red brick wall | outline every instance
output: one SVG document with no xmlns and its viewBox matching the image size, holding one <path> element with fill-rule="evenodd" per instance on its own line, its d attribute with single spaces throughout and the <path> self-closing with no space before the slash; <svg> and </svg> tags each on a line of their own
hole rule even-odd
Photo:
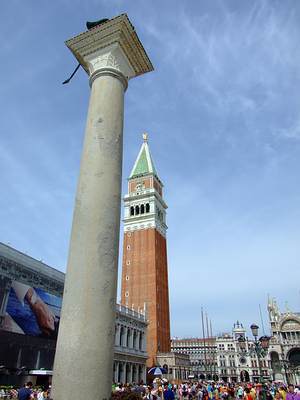
<svg viewBox="0 0 300 400">
<path fill-rule="evenodd" d="M 168 285 L 167 252 L 166 245 L 166 239 L 158 232 L 154 229 L 148 229 L 124 233 L 123 261 L 122 276 L 121 303 L 137 310 L 144 307 L 144 303 L 146 303 L 148 318 L 149 322 L 147 336 L 147 349 L 149 357 L 147 364 L 149 366 L 155 365 L 155 356 L 158 351 L 165 352 L 170 351 L 170 327 Z M 129 296 L 124 296 L 127 291 Z M 129 276 L 129 280 L 125 279 Z"/>
<path fill-rule="evenodd" d="M 152 177 L 142 177 L 130 180 L 129 182 L 129 186 L 128 188 L 130 193 L 134 192 L 136 189 L 136 185 L 139 184 L 143 184 L 145 187 L 145 189 L 153 188 L 157 190 L 157 191 L 162 197 L 162 187 L 161 185 L 155 177 L 151 176 Z"/>
<path fill-rule="evenodd" d="M 136 190 L 136 186 L 137 184 L 141 184 L 145 186 L 145 189 L 148 189 L 153 187 L 152 182 L 152 178 L 150 177 L 146 178 L 138 178 L 130 181 L 129 184 L 129 193 L 131 193 L 135 191 Z"/>
<path fill-rule="evenodd" d="M 153 186 L 162 197 L 162 188 L 160 183 L 154 178 Z"/>
</svg>

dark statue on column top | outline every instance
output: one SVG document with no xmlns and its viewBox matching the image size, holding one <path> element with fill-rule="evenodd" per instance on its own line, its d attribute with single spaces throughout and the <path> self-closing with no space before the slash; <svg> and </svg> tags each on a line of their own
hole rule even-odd
<svg viewBox="0 0 300 400">
<path fill-rule="evenodd" d="M 90 30 L 110 20 L 108 18 L 104 18 L 93 22 L 87 21 L 86 24 L 87 29 Z M 80 67 L 80 65 L 79 63 L 69 78 L 64 81 L 63 84 L 67 84 L 73 77 Z"/>
</svg>

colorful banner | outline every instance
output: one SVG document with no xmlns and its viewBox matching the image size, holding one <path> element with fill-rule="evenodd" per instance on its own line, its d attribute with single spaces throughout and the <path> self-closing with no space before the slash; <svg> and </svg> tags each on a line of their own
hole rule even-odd
<svg viewBox="0 0 300 400">
<path fill-rule="evenodd" d="M 5 318 L 2 329 L 12 332 L 22 334 L 56 339 L 58 330 L 62 300 L 62 298 L 46 292 L 41 289 L 26 285 L 17 281 L 13 281 L 10 291 L 7 305 Z"/>
</svg>

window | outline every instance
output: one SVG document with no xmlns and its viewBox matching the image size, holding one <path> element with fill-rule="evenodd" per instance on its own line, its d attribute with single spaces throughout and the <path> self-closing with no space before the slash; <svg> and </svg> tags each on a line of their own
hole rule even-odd
<svg viewBox="0 0 300 400">
<path fill-rule="evenodd" d="M 130 250 L 130 245 L 127 245 L 127 250 Z"/>
<path fill-rule="evenodd" d="M 136 331 L 134 331 L 133 336 L 133 348 L 136 348 L 137 335 Z"/>
<path fill-rule="evenodd" d="M 123 343 L 124 329 L 125 328 L 121 327 L 120 332 L 120 337 L 119 344 L 121 347 Z"/>
<path fill-rule="evenodd" d="M 126 265 L 130 265 L 130 260 L 127 260 L 126 263 Z"/>
<path fill-rule="evenodd" d="M 138 204 L 136 207 L 135 205 L 135 214 L 138 215 L 139 215 L 140 211 Z"/>
<path fill-rule="evenodd" d="M 141 206 L 141 214 L 144 214 L 145 212 L 145 207 L 143 203 Z"/>
<path fill-rule="evenodd" d="M 130 216 L 133 216 L 134 214 L 134 208 L 132 205 L 130 208 Z"/>
<path fill-rule="evenodd" d="M 129 292 L 127 290 L 125 293 L 125 297 L 129 297 Z"/>
<path fill-rule="evenodd" d="M 127 237 L 131 237 L 131 232 L 128 232 L 127 235 Z"/>
<path fill-rule="evenodd" d="M 150 204 L 148 203 L 146 203 L 146 213 L 149 213 L 150 211 Z"/>
<path fill-rule="evenodd" d="M 127 275 L 125 279 L 127 280 L 125 281 L 129 281 L 129 276 Z"/>
<path fill-rule="evenodd" d="M 140 333 L 139 340 L 139 350 L 142 350 L 143 339 L 143 335 L 144 334 Z"/>
</svg>

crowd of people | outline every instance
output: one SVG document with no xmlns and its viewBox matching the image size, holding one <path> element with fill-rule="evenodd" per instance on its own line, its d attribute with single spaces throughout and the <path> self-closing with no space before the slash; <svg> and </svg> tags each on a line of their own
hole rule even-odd
<svg viewBox="0 0 300 400">
<path fill-rule="evenodd" d="M 14 388 L 2 388 L 0 391 L 0 400 L 5 399 L 32 400 L 32 399 L 39 400 L 46 400 L 50 399 L 50 394 L 51 386 L 47 388 L 37 387 L 33 387 L 33 386 L 32 382 L 27 382 L 24 386 L 18 389 Z"/>
<path fill-rule="evenodd" d="M 151 385 L 146 385 L 142 383 L 138 384 L 127 385 L 119 384 L 113 385 L 113 398 L 124 398 L 128 399 L 133 398 L 147 400 L 300 400 L 300 386 L 286 385 L 281 382 L 272 382 L 261 384 L 242 383 L 230 384 L 200 381 L 196 382 L 186 382 L 179 385 L 156 378 Z"/>
<path fill-rule="evenodd" d="M 153 400 L 300 400 L 300 387 L 291 384 L 287 385 L 279 382 L 272 382 L 261 384 L 243 383 L 229 384 L 218 382 L 220 383 L 202 381 L 186 382 L 180 384 L 170 383 L 164 379 L 156 378 L 151 385 L 147 385 L 142 382 L 139 384 L 113 384 L 112 391 L 112 399 L 124 399 L 128 400 L 132 399 Z M 34 388 L 30 381 L 23 388 L 17 389 L 0 390 L 0 399 L 37 400 L 51 399 L 50 388 L 46 389 L 40 388 Z"/>
</svg>

